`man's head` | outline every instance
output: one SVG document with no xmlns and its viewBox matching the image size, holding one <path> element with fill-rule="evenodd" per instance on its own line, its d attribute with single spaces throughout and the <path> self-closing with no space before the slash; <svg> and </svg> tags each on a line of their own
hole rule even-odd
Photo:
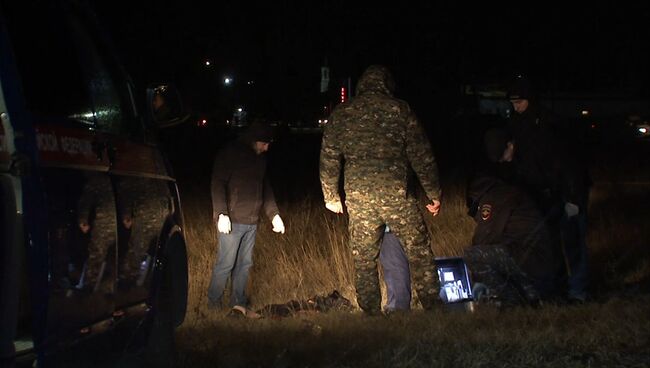
<svg viewBox="0 0 650 368">
<path fill-rule="evenodd" d="M 273 133 L 270 126 L 264 123 L 256 122 L 249 127 L 246 132 L 246 137 L 249 142 L 251 142 L 252 148 L 258 155 L 268 151 L 269 146 L 273 139 Z"/>
<path fill-rule="evenodd" d="M 392 95 L 395 89 L 395 83 L 392 75 L 388 68 L 382 65 L 370 65 L 364 72 L 359 79 L 357 86 L 357 94 L 362 94 L 368 92 L 383 93 L 381 94 Z"/>
<path fill-rule="evenodd" d="M 157 93 L 153 95 L 152 106 L 154 111 L 158 111 L 165 103 L 164 98 L 161 93 Z"/>
<path fill-rule="evenodd" d="M 513 106 L 515 112 L 520 114 L 523 113 L 528 109 L 531 97 L 531 89 L 529 81 L 525 78 L 521 77 L 517 77 L 511 85 L 508 90 L 508 97 Z"/>
<path fill-rule="evenodd" d="M 489 130 L 485 133 L 484 140 L 485 149 L 489 159 L 492 162 L 511 162 L 514 156 L 514 144 L 512 138 L 507 130 L 500 128 L 494 128 Z"/>
</svg>

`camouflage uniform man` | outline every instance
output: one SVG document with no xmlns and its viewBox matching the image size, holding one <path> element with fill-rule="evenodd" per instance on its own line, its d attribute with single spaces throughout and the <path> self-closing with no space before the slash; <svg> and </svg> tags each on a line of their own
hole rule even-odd
<svg viewBox="0 0 650 368">
<path fill-rule="evenodd" d="M 429 245 L 429 237 L 415 198 L 407 197 L 407 179 L 410 167 L 414 170 L 431 203 L 426 208 L 435 215 L 439 212 L 440 191 L 437 167 L 431 147 L 419 122 L 407 103 L 392 96 L 394 82 L 390 73 L 384 66 L 372 65 L 364 72 L 357 85 L 357 96 L 349 102 L 340 105 L 331 113 L 330 122 L 324 131 L 320 160 L 320 176 L 326 207 L 337 214 L 343 212 L 338 186 L 342 159 L 345 163 L 345 187 L 346 203 L 350 220 L 350 241 L 356 269 L 355 279 L 358 304 L 366 313 L 379 313 L 381 298 L 378 281 L 377 262 L 380 241 L 386 224 L 390 226 L 391 230 L 402 242 L 409 260 L 415 288 L 424 309 L 430 309 L 438 297 L 438 282 L 433 255 Z"/>
</svg>

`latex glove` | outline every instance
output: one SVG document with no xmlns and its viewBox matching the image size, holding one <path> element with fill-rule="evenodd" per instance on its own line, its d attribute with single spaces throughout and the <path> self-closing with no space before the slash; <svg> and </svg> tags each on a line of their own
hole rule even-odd
<svg viewBox="0 0 650 368">
<path fill-rule="evenodd" d="M 231 222 L 229 216 L 221 214 L 220 214 L 218 218 L 217 227 L 219 232 L 226 234 L 230 233 L 232 229 Z"/>
<path fill-rule="evenodd" d="M 433 200 L 432 203 L 427 205 L 426 207 L 429 212 L 432 213 L 433 216 L 437 216 L 439 212 L 441 206 L 441 202 L 438 200 Z"/>
<path fill-rule="evenodd" d="M 283 222 L 280 216 L 276 214 L 272 219 L 273 231 L 277 233 L 280 233 L 284 234 L 285 232 L 285 227 Z"/>
<path fill-rule="evenodd" d="M 335 213 L 343 213 L 343 207 L 341 201 L 339 200 L 340 201 L 330 202 L 326 202 L 325 205 L 327 209 Z"/>
<path fill-rule="evenodd" d="M 564 208 L 566 214 L 568 218 L 575 216 L 579 213 L 579 206 L 576 205 L 570 202 L 566 202 Z"/>
</svg>

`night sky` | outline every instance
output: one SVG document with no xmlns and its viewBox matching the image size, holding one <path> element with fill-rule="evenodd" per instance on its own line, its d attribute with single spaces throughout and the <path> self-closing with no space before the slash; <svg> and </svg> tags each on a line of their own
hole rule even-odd
<svg viewBox="0 0 650 368">
<path fill-rule="evenodd" d="M 428 2 L 416 5 L 398 2 L 362 6 L 340 1 L 291 3 L 279 1 L 264 5 L 247 6 L 238 1 L 221 1 L 215 4 L 182 2 L 178 1 L 130 4 L 124 8 L 103 0 L 96 3 L 96 11 L 101 21 L 107 26 L 133 78 L 139 83 L 168 80 L 177 84 L 196 109 L 210 109 L 205 96 L 224 93 L 218 83 L 224 74 L 232 75 L 239 82 L 254 80 L 259 108 L 287 116 L 287 111 L 298 111 L 300 106 L 311 106 L 318 97 L 320 67 L 326 59 L 334 78 L 352 77 L 353 83 L 367 64 L 384 63 L 393 70 L 398 84 L 397 95 L 423 107 L 457 91 L 462 83 L 501 81 L 519 73 L 528 75 L 541 93 L 562 91 L 583 92 L 647 98 L 650 79 L 650 6 L 615 3 L 578 8 L 558 7 L 538 2 L 525 4 L 532 9 L 508 6 L 444 5 Z M 211 68 L 205 68 L 204 61 L 211 60 Z"/>
</svg>

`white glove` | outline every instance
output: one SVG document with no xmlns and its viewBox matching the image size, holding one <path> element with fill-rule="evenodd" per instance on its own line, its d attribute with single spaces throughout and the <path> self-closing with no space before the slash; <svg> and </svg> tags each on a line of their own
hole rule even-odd
<svg viewBox="0 0 650 368">
<path fill-rule="evenodd" d="M 337 201 L 335 202 L 326 202 L 325 206 L 326 206 L 327 209 L 335 213 L 343 213 L 343 207 L 341 201 Z"/>
<path fill-rule="evenodd" d="M 232 228 L 231 226 L 231 222 L 229 216 L 221 214 L 220 214 L 218 218 L 218 222 L 217 225 L 218 231 L 225 234 L 229 234 L 230 233 Z"/>
<path fill-rule="evenodd" d="M 277 233 L 280 233 L 284 234 L 285 232 L 285 227 L 283 222 L 280 216 L 276 214 L 272 219 L 273 231 Z"/>
<path fill-rule="evenodd" d="M 578 214 L 579 212 L 579 207 L 576 205 L 570 202 L 566 202 L 564 208 L 566 214 L 569 218 L 574 216 Z"/>
</svg>

